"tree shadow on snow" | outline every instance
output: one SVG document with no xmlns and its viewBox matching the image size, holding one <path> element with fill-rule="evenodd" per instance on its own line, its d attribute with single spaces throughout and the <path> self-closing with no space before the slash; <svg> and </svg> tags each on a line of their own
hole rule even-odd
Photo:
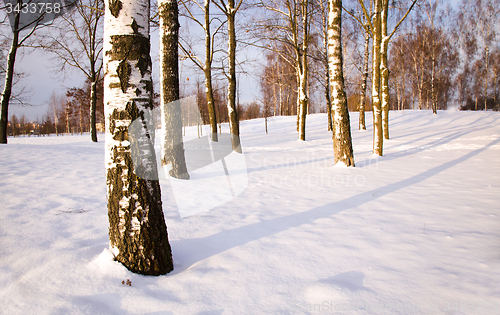
<svg viewBox="0 0 500 315">
<path fill-rule="evenodd" d="M 421 182 L 433 176 L 465 161 L 477 155 L 486 150 L 490 147 L 500 142 L 500 138 L 493 141 L 481 148 L 470 152 L 458 158 L 434 167 L 421 173 L 394 183 L 355 195 L 335 202 L 301 212 L 268 220 L 265 220 L 230 230 L 225 230 L 215 234 L 206 237 L 200 238 L 171 241 L 172 249 L 174 256 L 174 260 L 177 266 L 173 273 L 174 274 L 182 272 L 194 264 L 205 259 L 236 247 L 297 227 L 314 222 L 319 219 L 332 216 L 342 211 L 358 207 L 370 201 L 388 194 Z M 333 281 L 341 281 L 338 279 L 333 279 Z"/>
</svg>

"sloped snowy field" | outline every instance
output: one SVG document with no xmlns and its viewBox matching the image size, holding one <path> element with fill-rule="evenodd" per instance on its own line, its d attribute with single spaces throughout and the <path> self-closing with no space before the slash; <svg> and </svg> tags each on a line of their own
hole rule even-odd
<svg viewBox="0 0 500 315">
<path fill-rule="evenodd" d="M 440 111 L 437 115 L 421 111 L 391 112 L 391 140 L 384 143 L 384 157 L 376 158 L 371 155 L 372 139 L 371 113 L 367 114 L 368 131 L 357 131 L 357 112 L 351 115 L 356 168 L 333 167 L 331 134 L 326 131 L 326 114 L 309 115 L 307 119 L 307 142 L 296 141 L 295 117 L 271 118 L 266 136 L 262 119 L 242 122 L 242 141 L 247 165 L 248 187 L 237 197 L 211 210 L 181 219 L 168 181 L 162 181 L 162 198 L 176 270 L 166 276 L 154 277 L 133 274 L 112 260 L 108 249 L 108 226 L 105 191 L 103 134 L 98 144 L 91 143 L 88 135 L 41 138 L 9 138 L 9 144 L 0 147 L 0 314 L 363 314 L 500 314 L 500 113 Z M 129 278 L 132 286 L 121 284 Z M 217 186 L 207 187 L 217 194 Z"/>
</svg>

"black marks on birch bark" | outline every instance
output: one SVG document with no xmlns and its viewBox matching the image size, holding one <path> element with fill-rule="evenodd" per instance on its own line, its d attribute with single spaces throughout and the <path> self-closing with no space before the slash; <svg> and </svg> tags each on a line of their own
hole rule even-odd
<svg viewBox="0 0 500 315">
<path fill-rule="evenodd" d="M 117 72 L 120 82 L 121 89 L 123 93 L 125 93 L 128 86 L 129 86 L 129 82 L 131 71 L 131 67 L 127 61 L 126 60 L 122 60 L 119 64 L 117 68 Z"/>
<path fill-rule="evenodd" d="M 135 175 L 133 163 L 128 146 L 119 146 L 112 149 L 112 158 L 116 163 L 114 168 L 108 169 L 107 175 L 108 185 L 108 208 L 110 244 L 119 250 L 114 260 L 121 262 L 128 269 L 133 272 L 149 275 L 161 275 L 173 270 L 173 265 L 170 246 L 168 242 L 168 236 L 161 206 L 159 181 L 150 181 L 142 179 Z M 134 231 L 133 224 L 134 217 L 142 225 L 148 226 Z M 135 232 L 134 237 L 124 237 L 123 235 L 131 233 Z M 123 208 L 124 202 L 121 200 L 128 200 L 128 204 Z"/>
<path fill-rule="evenodd" d="M 148 72 L 151 67 L 151 60 L 149 57 L 145 57 L 145 55 L 141 55 L 136 64 L 136 67 L 139 68 L 141 75 L 141 77 L 145 77 L 143 76 Z"/>
<path fill-rule="evenodd" d="M 138 60 L 143 54 L 145 59 L 149 55 L 150 51 L 149 42 L 149 38 L 146 37 L 139 34 L 130 34 L 126 35 L 115 35 L 111 36 L 112 49 L 106 52 L 106 55 L 109 55 L 111 60 L 122 60 L 126 59 L 131 60 Z"/>
<path fill-rule="evenodd" d="M 129 101 L 126 106 L 125 111 L 131 121 L 133 121 L 139 117 L 141 114 L 142 116 L 142 111 L 139 111 L 139 110 L 135 102 L 136 101 Z"/>
<path fill-rule="evenodd" d="M 141 80 L 140 82 L 145 84 L 144 88 L 147 93 L 153 93 L 153 84 L 151 80 Z M 152 110 L 152 107 L 151 108 Z"/>
<path fill-rule="evenodd" d="M 149 39 L 141 34 L 117 35 L 111 36 L 111 42 L 112 46 L 111 50 L 107 51 L 106 55 L 110 56 L 110 60 L 119 60 L 120 62 L 117 68 L 117 72 L 120 82 L 120 87 L 123 93 L 125 93 L 127 88 L 130 87 L 129 81 L 131 73 L 131 66 L 128 61 L 136 61 L 135 65 L 139 70 L 143 78 L 148 72 L 149 74 L 152 64 L 150 54 Z M 147 83 L 146 84 L 145 88 L 148 93 L 153 91 L 151 82 Z M 110 88 L 116 88 L 116 83 L 111 83 Z M 134 29 L 134 25 L 138 27 L 134 20 L 131 27 Z"/>
<path fill-rule="evenodd" d="M 121 1 L 119 0 L 110 0 L 109 3 L 109 9 L 113 17 L 118 18 L 120 12 L 123 6 Z"/>
<path fill-rule="evenodd" d="M 138 34 L 138 31 L 139 27 L 135 19 L 133 17 L 133 20 L 131 24 L 131 28 L 132 28 L 134 34 Z"/>
<path fill-rule="evenodd" d="M 115 260 L 120 262 L 130 271 L 146 275 L 158 275 L 165 274 L 173 270 L 172 254 L 162 209 L 161 194 L 159 181 L 151 178 L 153 173 L 157 177 L 156 160 L 153 143 L 154 133 L 150 133 L 151 115 L 148 109 L 152 108 L 152 81 L 148 75 L 151 71 L 150 44 L 148 34 L 139 33 L 140 28 L 147 28 L 147 20 L 136 21 L 132 18 L 128 34 L 111 35 L 107 40 L 112 47 L 105 52 L 108 71 L 105 75 L 112 78 L 113 83 L 109 83 L 109 90 L 105 90 L 112 98 L 107 105 L 111 112 L 107 118 L 110 135 L 114 140 L 107 147 L 107 188 L 110 244 L 113 248 Z M 136 11 L 137 8 L 124 7 L 121 0 L 110 0 L 109 9 L 114 18 L 121 16 L 121 9 L 126 14 L 148 14 L 144 11 Z M 137 23 L 145 22 L 142 26 Z M 139 71 L 143 77 L 139 78 Z"/>
</svg>

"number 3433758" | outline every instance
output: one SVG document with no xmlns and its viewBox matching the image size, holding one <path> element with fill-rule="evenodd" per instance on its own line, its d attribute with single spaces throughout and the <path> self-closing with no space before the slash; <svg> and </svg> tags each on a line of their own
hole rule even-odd
<svg viewBox="0 0 500 315">
<path fill-rule="evenodd" d="M 44 3 L 40 2 L 36 3 L 24 3 L 22 4 L 18 3 L 14 5 L 8 2 L 5 7 L 8 14 L 13 13 L 17 14 L 22 13 L 33 13 L 31 14 L 37 13 L 41 14 L 48 13 L 60 13 L 62 8 L 61 7 L 61 3 Z"/>
</svg>

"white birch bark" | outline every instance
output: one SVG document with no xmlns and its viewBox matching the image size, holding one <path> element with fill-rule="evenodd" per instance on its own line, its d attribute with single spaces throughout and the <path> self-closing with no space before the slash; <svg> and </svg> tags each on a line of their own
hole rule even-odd
<svg viewBox="0 0 500 315">
<path fill-rule="evenodd" d="M 380 86 L 381 102 L 382 117 L 383 133 L 384 139 L 389 139 L 389 80 L 388 57 L 388 47 L 389 43 L 388 28 L 388 20 L 389 0 L 382 0 L 381 21 L 381 37 L 380 56 L 381 60 L 380 71 L 381 88 Z"/>
<path fill-rule="evenodd" d="M 332 103 L 333 131 L 333 143 L 335 164 L 343 164 L 347 166 L 355 166 L 352 145 L 349 114 L 347 104 L 347 99 L 345 89 L 343 70 L 342 42 L 341 38 L 342 12 L 342 0 L 329 0 L 328 36 L 329 56 L 328 55 L 330 74 L 330 87 Z"/>
<path fill-rule="evenodd" d="M 383 135 L 381 106 L 380 95 L 380 72 L 381 56 L 380 52 L 381 42 L 381 10 L 382 0 L 374 0 L 375 6 L 373 22 L 373 54 L 372 61 L 373 59 L 372 72 L 372 94 L 373 126 L 374 130 L 373 141 L 373 153 L 379 156 L 383 156 Z"/>
<path fill-rule="evenodd" d="M 153 87 L 151 79 L 151 67 L 149 29 L 149 0 L 106 0 L 104 36 L 104 97 L 106 125 L 105 165 L 106 169 L 110 246 L 116 259 L 133 272 L 152 275 L 164 274 L 173 270 L 171 251 L 162 210 L 159 181 L 142 178 L 136 174 L 151 173 L 150 178 L 157 178 L 156 159 L 151 135 L 145 126 L 151 122 L 147 120 L 152 107 L 152 99 Z M 135 130 L 128 129 L 134 119 L 140 122 Z"/>
<path fill-rule="evenodd" d="M 308 106 L 307 81 L 308 79 L 308 62 L 307 58 L 308 48 L 308 38 L 309 34 L 308 30 L 309 16 L 309 0 L 301 0 L 300 4 L 302 17 L 302 45 L 298 41 L 298 28 L 293 32 L 296 34 L 295 41 L 298 49 L 297 56 L 297 67 L 298 91 L 297 107 L 298 123 L 298 139 L 304 141 L 305 141 L 306 125 L 306 121 Z M 299 25 L 296 22 L 295 25 Z"/>
</svg>

